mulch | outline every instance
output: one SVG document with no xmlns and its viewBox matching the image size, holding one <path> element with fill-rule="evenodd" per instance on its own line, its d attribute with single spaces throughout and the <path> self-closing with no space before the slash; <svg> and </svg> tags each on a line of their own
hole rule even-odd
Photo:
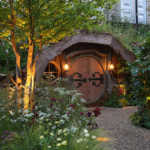
<svg viewBox="0 0 150 150">
<path fill-rule="evenodd" d="M 112 139 L 110 143 L 110 150 L 150 150 L 150 129 L 142 128 L 144 127 L 135 126 L 129 121 L 129 117 L 133 112 L 137 111 L 137 108 L 132 106 L 128 106 L 130 107 L 116 108 L 104 107 L 100 107 L 101 109 L 101 115 L 99 116 L 95 119 L 99 127 L 104 129 L 111 133 L 112 137 Z M 94 108 L 88 108 L 88 110 L 92 110 Z"/>
</svg>

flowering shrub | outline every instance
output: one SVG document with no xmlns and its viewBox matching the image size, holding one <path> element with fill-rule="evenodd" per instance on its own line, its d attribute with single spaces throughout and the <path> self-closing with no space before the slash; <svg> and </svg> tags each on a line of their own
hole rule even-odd
<svg viewBox="0 0 150 150">
<path fill-rule="evenodd" d="M 1 145 L 0 144 L 1 149 L 12 149 L 25 150 L 34 149 L 45 150 L 54 149 L 52 150 L 59 149 L 63 150 L 66 149 L 76 149 L 76 144 L 73 143 L 74 139 L 80 139 L 83 135 L 88 141 L 83 149 L 91 149 L 91 143 L 97 144 L 100 142 L 95 140 L 95 138 L 91 141 L 92 137 L 96 137 L 96 133 L 90 130 L 97 128 L 96 124 L 93 120 L 94 116 L 91 112 L 87 112 L 86 108 L 84 106 L 86 102 L 83 98 L 81 98 L 82 94 L 77 91 L 70 88 L 70 90 L 64 87 L 39 87 L 35 89 L 35 98 L 30 101 L 30 107 L 33 107 L 28 110 L 24 110 L 22 101 L 18 102 L 14 100 L 7 99 L 7 95 L 5 93 L 5 89 L 1 91 L 0 116 L 0 124 L 1 128 L 0 135 L 2 137 L 0 141 Z M 78 142 L 78 150 L 83 148 L 82 143 Z M 15 135 L 11 137 L 11 140 L 7 142 L 5 139 L 9 139 L 11 133 L 15 133 Z M 100 110 L 96 109 L 94 113 L 96 114 L 100 114 Z M 3 131 L 9 131 L 9 134 L 4 136 Z M 18 103 L 22 106 L 22 109 L 17 109 Z M 81 131 L 85 131 L 82 133 L 81 135 Z M 31 104 L 34 102 L 34 105 Z"/>
<path fill-rule="evenodd" d="M 132 94 L 125 94 L 126 92 L 125 93 L 125 88 L 121 85 L 119 85 L 119 89 L 115 90 L 112 91 L 114 92 L 110 95 L 108 95 L 108 101 L 107 101 L 103 104 L 108 107 L 120 108 L 122 107 L 131 105 L 130 99 L 131 95 Z"/>
</svg>

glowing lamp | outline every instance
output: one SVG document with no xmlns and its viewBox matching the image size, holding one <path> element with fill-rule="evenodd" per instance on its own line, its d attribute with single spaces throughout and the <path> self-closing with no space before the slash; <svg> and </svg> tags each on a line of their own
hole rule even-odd
<svg viewBox="0 0 150 150">
<path fill-rule="evenodd" d="M 69 69 L 68 63 L 65 63 L 64 67 L 65 71 L 68 71 Z"/>
<path fill-rule="evenodd" d="M 114 70 L 114 66 L 113 63 L 111 63 L 109 68 L 111 69 L 109 70 Z"/>
<path fill-rule="evenodd" d="M 64 61 L 65 60 L 64 70 L 67 72 L 69 71 L 69 66 L 67 61 L 65 57 Z"/>
<path fill-rule="evenodd" d="M 114 70 L 114 63 L 113 65 L 112 60 L 111 58 L 111 63 L 109 67 L 110 71 Z"/>
</svg>

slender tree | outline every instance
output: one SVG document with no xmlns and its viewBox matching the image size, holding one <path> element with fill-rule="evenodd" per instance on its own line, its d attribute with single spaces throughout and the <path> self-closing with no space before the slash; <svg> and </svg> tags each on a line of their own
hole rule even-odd
<svg viewBox="0 0 150 150">
<path fill-rule="evenodd" d="M 24 108 L 27 109 L 29 108 L 29 102 L 30 98 L 29 93 L 32 93 L 35 83 L 35 75 L 36 69 L 35 71 L 36 60 L 39 58 L 35 56 L 35 52 L 37 48 L 41 51 L 41 46 L 50 42 L 55 43 L 62 39 L 67 35 L 71 35 L 78 31 L 79 29 L 90 28 L 100 22 L 104 19 L 104 15 L 102 10 L 105 6 L 106 8 L 110 9 L 112 5 L 119 0 L 85 0 L 87 1 L 81 0 L 0 0 L 0 39 L 6 40 L 10 42 L 16 57 L 16 66 L 17 78 L 16 83 L 18 91 L 18 101 L 19 99 L 22 88 L 24 88 Z M 27 75 L 26 84 L 22 86 L 21 79 L 21 69 L 20 62 L 21 58 L 18 50 L 16 45 L 17 41 L 21 43 L 20 49 L 25 49 L 28 51 L 27 66 Z"/>
</svg>

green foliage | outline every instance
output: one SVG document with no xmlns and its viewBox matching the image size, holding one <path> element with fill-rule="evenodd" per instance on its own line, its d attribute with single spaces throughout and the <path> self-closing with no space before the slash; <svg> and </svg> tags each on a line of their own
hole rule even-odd
<svg viewBox="0 0 150 150">
<path fill-rule="evenodd" d="M 126 97 L 124 94 L 118 95 L 118 93 L 117 92 L 113 92 L 113 94 L 108 96 L 108 101 L 105 102 L 104 105 L 105 106 L 109 107 L 120 108 L 128 105 L 127 95 Z"/>
<path fill-rule="evenodd" d="M 88 30 L 89 34 L 91 32 L 96 32 L 100 33 L 103 32 L 107 32 L 111 34 L 115 37 L 116 37 L 118 41 L 120 41 L 123 45 L 124 46 L 131 51 L 133 51 L 133 47 L 132 43 L 136 43 L 135 44 L 141 43 L 149 36 L 150 28 L 144 28 L 143 25 L 140 29 L 139 27 L 139 31 L 137 31 L 134 25 L 129 23 L 127 24 L 117 22 L 113 23 L 115 22 L 102 22 L 101 24 L 92 28 Z M 147 32 L 147 34 L 145 34 L 143 33 Z"/>
<path fill-rule="evenodd" d="M 136 112 L 132 114 L 129 119 L 130 119 L 130 122 L 131 120 L 134 124 L 135 125 L 139 125 L 142 119 L 142 117 L 137 113 L 139 112 Z"/>
<path fill-rule="evenodd" d="M 131 73 L 132 87 L 132 96 L 133 98 L 136 102 L 139 109 L 138 110 L 138 115 L 141 116 L 142 119 L 141 120 L 138 124 L 147 128 L 150 128 L 150 104 L 149 100 L 150 86 L 150 57 L 149 53 L 150 47 L 150 39 L 148 38 L 145 43 L 140 46 L 137 50 L 137 60 L 136 60 L 132 63 L 128 63 L 128 71 L 129 69 Z"/>
<path fill-rule="evenodd" d="M 15 70 L 15 56 L 12 50 L 12 48 L 11 44 L 8 44 L 10 43 L 6 41 L 2 41 L 3 43 L 4 49 L 5 47 L 6 52 L 8 52 L 9 62 L 9 66 L 11 71 Z M 4 54 L 1 44 L 0 46 L 0 57 L 1 55 L 0 60 L 0 72 L 2 73 L 6 73 L 7 67 L 7 59 L 5 53 Z"/>
<path fill-rule="evenodd" d="M 15 72 L 16 67 L 15 63 L 16 61 L 16 57 L 13 51 L 12 46 L 8 41 L 2 40 L 3 44 L 4 47 L 7 52 L 9 59 L 9 71 L 13 73 Z M 0 73 L 6 73 L 7 69 L 6 67 L 7 61 L 6 55 L 4 53 L 1 44 L 0 46 L 0 57 L 1 55 L 0 60 Z M 19 50 L 19 52 L 21 56 L 21 64 L 22 68 L 25 68 L 26 66 L 27 55 L 27 51 L 23 50 Z M 19 42 L 17 45 L 18 49 L 19 47 Z"/>
<path fill-rule="evenodd" d="M 15 37 L 16 42 L 23 43 L 21 48 L 29 48 L 28 41 L 29 37 L 36 43 L 34 44 L 39 46 L 39 43 L 44 44 L 51 42 L 57 42 L 62 39 L 67 35 L 70 35 L 76 32 L 74 29 L 79 30 L 77 29 L 89 28 L 101 21 L 104 20 L 104 15 L 102 10 L 98 10 L 99 7 L 104 8 L 111 9 L 113 4 L 119 0 L 108 0 L 102 1 L 96 0 L 92 1 L 64 0 L 53 0 L 49 1 L 45 0 L 18 0 L 13 2 L 9 1 L 2 0 L 0 3 L 0 12 L 2 12 L 0 15 L 0 37 L 8 40 L 11 32 L 12 26 L 11 27 L 12 15 L 13 14 L 15 18 Z"/>
<path fill-rule="evenodd" d="M 135 124 L 133 125 L 137 125 L 140 126 L 138 125 L 148 128 L 150 128 L 150 110 L 144 110 L 146 111 L 142 111 L 142 113 L 139 111 L 132 114 L 129 119 L 131 119 L 129 120 Z"/>
</svg>

